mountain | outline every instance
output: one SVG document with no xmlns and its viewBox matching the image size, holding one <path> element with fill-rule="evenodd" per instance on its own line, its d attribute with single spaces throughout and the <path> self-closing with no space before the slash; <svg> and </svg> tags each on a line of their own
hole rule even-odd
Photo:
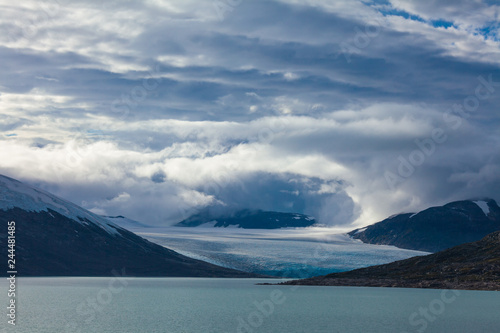
<svg viewBox="0 0 500 333">
<path fill-rule="evenodd" d="M 351 286 L 395 287 L 412 288 L 490 290 L 500 290 L 500 232 L 495 232 L 478 241 L 457 246 L 437 253 L 394 262 L 389 264 L 369 267 L 341 273 L 336 273 L 308 279 L 291 281 L 283 283 L 293 285 Z"/>
<path fill-rule="evenodd" d="M 0 175 L 0 219 L 3 225 L 0 231 L 0 251 L 3 258 L 0 268 L 3 275 L 7 270 L 7 226 L 10 221 L 15 221 L 15 252 L 16 268 L 19 276 L 110 276 L 118 272 L 123 272 L 128 276 L 180 276 L 203 277 L 252 277 L 256 275 L 221 267 L 183 256 L 176 252 L 148 241 L 104 218 L 46 192 L 24 184 L 16 180 Z"/>
<path fill-rule="evenodd" d="M 475 201 L 469 200 L 452 202 L 443 206 L 429 208 L 420 212 L 395 215 L 365 228 L 354 230 L 348 233 L 353 238 L 371 244 L 393 245 L 401 248 L 421 251 L 436 252 L 461 244 L 478 240 L 495 231 L 500 230 L 500 208 L 493 199 L 484 199 Z"/>
<path fill-rule="evenodd" d="M 215 216 L 207 212 L 203 212 L 192 216 L 176 224 L 176 226 L 183 227 L 196 227 L 200 226 L 219 227 L 235 227 L 247 229 L 274 229 L 292 227 L 307 227 L 316 223 L 315 219 L 309 216 L 293 213 L 287 213 L 256 210 L 257 211 L 245 210 L 241 210 L 227 216 L 221 215 Z"/>
</svg>

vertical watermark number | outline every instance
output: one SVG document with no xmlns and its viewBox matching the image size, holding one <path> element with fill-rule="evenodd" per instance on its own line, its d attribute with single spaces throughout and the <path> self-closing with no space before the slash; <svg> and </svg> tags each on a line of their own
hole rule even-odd
<svg viewBox="0 0 500 333">
<path fill-rule="evenodd" d="M 15 249 L 16 245 L 15 234 L 15 221 L 9 221 L 8 224 L 8 241 L 7 239 L 8 253 L 7 266 L 8 268 L 7 273 L 8 285 L 9 285 L 8 289 L 9 305 L 7 309 L 8 324 L 16 325 L 16 276 L 17 272 L 16 267 L 16 260 Z"/>
</svg>

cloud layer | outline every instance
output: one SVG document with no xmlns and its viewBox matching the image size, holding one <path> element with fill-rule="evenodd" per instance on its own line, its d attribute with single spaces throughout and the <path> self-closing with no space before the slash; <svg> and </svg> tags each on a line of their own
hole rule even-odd
<svg viewBox="0 0 500 333">
<path fill-rule="evenodd" d="M 111 215 L 120 214 L 155 225 L 171 224 L 200 209 L 214 205 L 228 209 L 251 208 L 298 212 L 313 215 L 325 225 L 369 224 L 399 211 L 412 211 L 456 199 L 488 196 L 500 200 L 499 116 L 496 105 L 500 103 L 499 28 L 499 6 L 491 2 L 463 1 L 450 3 L 409 1 L 213 1 L 160 1 L 96 3 L 89 1 L 54 0 L 16 4 L 0 1 L 0 55 L 3 62 L 0 79 L 0 173 L 36 184 L 96 212 Z"/>
</svg>

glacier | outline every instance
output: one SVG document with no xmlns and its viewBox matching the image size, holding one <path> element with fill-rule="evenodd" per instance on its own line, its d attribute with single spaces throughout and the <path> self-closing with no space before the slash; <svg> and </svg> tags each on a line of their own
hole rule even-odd
<svg viewBox="0 0 500 333">
<path fill-rule="evenodd" d="M 430 253 L 402 249 L 392 246 L 366 244 L 351 238 L 341 229 L 314 227 L 265 230 L 263 229 L 207 228 L 153 227 L 151 228 L 131 228 L 130 230 L 151 241 L 174 250 L 181 254 L 225 267 L 261 274 L 290 278 L 304 278 L 355 269 L 374 265 L 383 264 L 416 256 L 425 255 Z"/>
</svg>

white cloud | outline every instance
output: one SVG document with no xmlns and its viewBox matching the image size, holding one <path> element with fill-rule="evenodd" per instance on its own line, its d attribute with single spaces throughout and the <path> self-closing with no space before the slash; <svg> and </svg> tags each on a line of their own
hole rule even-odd
<svg viewBox="0 0 500 333">
<path fill-rule="evenodd" d="M 384 173 L 398 167 L 398 156 L 408 156 L 415 148 L 415 140 L 428 138 L 433 129 L 444 126 L 442 114 L 453 105 L 474 94 L 478 76 L 492 74 L 497 83 L 499 41 L 476 31 L 490 22 L 498 21 L 498 7 L 472 2 L 441 6 L 433 2 L 393 2 L 394 8 L 360 1 L 265 1 L 243 2 L 225 12 L 222 19 L 211 1 L 153 1 L 108 3 L 61 1 L 59 6 L 44 10 L 35 0 L 14 4 L 0 1 L 1 28 L 8 32 L 0 36 L 0 54 L 5 64 L 0 77 L 0 172 L 39 184 L 92 210 L 111 215 L 123 215 L 154 224 L 171 223 L 206 205 L 230 205 L 252 200 L 256 205 L 314 211 L 322 221 L 341 223 L 354 220 L 363 225 L 402 210 L 414 210 L 443 201 L 481 194 L 495 196 L 499 164 L 486 142 L 498 146 L 497 92 L 480 103 L 480 109 L 465 120 L 458 130 L 447 130 L 448 139 L 418 170 L 395 189 L 388 188 Z M 364 47 L 356 47 L 348 63 L 339 44 L 351 42 L 376 21 L 381 26 Z M 454 26 L 445 28 L 395 15 L 382 15 L 381 10 L 389 8 L 403 10 L 424 19 L 453 21 Z M 131 96 L 144 87 L 144 79 L 158 79 L 140 100 Z M 247 188 L 256 193 L 242 193 Z"/>
</svg>

